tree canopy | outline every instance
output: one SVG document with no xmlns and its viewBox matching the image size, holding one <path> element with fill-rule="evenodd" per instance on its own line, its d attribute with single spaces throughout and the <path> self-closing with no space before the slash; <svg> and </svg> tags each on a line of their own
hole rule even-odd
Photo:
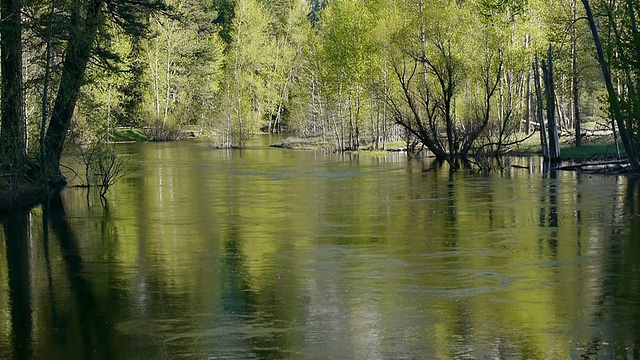
<svg viewBox="0 0 640 360">
<path fill-rule="evenodd" d="M 57 169 L 69 130 L 93 133 L 124 126 L 146 127 L 154 140 L 172 139 L 186 128 L 206 133 L 218 147 L 241 147 L 257 131 L 289 132 L 316 137 L 338 151 L 388 147 L 391 142 L 404 142 L 409 150 L 423 147 L 455 168 L 459 159 L 502 153 L 535 131 L 547 133 L 543 138 L 553 142 L 555 133 L 573 132 L 578 146 L 582 141 L 581 123 L 615 124 L 627 155 L 638 154 L 638 130 L 637 49 L 636 2 L 592 1 L 591 15 L 574 0 L 479 0 L 457 1 L 423 0 L 313 0 L 167 0 L 69 0 L 52 2 L 4 0 L 0 3 L 3 14 L 13 14 L 2 21 L 2 121 L 0 129 L 0 152 L 4 172 Z M 554 71 L 536 96 L 535 85 L 551 65 Z M 597 66 L 598 60 L 610 73 L 612 93 Z M 599 31 L 602 55 L 598 57 L 592 31 Z M 33 162 L 28 154 L 46 154 Z"/>
</svg>

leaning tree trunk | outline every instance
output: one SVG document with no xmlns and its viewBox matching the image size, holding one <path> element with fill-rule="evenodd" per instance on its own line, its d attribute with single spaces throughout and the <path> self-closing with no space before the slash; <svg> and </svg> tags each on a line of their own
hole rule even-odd
<svg viewBox="0 0 640 360">
<path fill-rule="evenodd" d="M 52 0 L 47 33 L 46 44 L 45 69 L 45 74 L 43 86 L 42 103 L 42 116 L 40 126 L 39 142 L 40 148 L 40 160 L 42 168 L 46 170 L 46 160 L 47 158 L 45 149 L 46 147 L 45 141 L 47 118 L 48 120 L 49 99 L 48 97 L 49 93 L 49 88 L 51 73 L 51 66 L 53 29 L 56 7 L 56 0 Z"/>
<path fill-rule="evenodd" d="M 625 125 L 620 106 L 618 95 L 614 88 L 608 63 L 605 58 L 601 42 L 590 5 L 589 0 L 581 0 L 584 6 L 596 49 L 598 58 L 608 94 L 608 98 L 611 112 L 618 126 L 619 132 L 627 157 L 634 172 L 640 172 L 640 162 L 632 143 L 631 135 Z"/>
<path fill-rule="evenodd" d="M 23 103 L 22 72 L 21 5 L 21 0 L 0 0 L 0 11 L 3 19 L 0 23 L 1 77 L 1 114 L 0 141 L 0 157 L 6 165 L 13 167 L 22 165 L 26 157 L 26 127 Z"/>
<path fill-rule="evenodd" d="M 92 0 L 84 4 L 76 3 L 71 15 L 70 24 L 71 28 L 60 83 L 58 90 L 45 140 L 45 144 L 47 155 L 47 164 L 50 170 L 59 172 L 58 168 L 67 132 L 68 132 L 75 107 L 79 95 L 85 72 L 96 38 L 101 15 L 101 8 L 104 0 Z"/>
</svg>

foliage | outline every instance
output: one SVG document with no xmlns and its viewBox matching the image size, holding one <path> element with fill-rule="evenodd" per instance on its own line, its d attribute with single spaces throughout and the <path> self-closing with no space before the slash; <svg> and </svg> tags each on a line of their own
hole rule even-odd
<svg viewBox="0 0 640 360">
<path fill-rule="evenodd" d="M 90 142 L 82 144 L 78 144 L 80 155 L 85 168 L 85 187 L 90 188 L 94 186 L 99 188 L 101 196 L 105 195 L 109 188 L 126 175 L 127 163 L 126 158 L 121 157 L 116 154 L 113 143 L 108 143 L 104 138 L 100 138 L 97 142 Z"/>
<path fill-rule="evenodd" d="M 594 8 L 604 19 L 605 32 L 598 30 L 595 16 L 588 0 L 582 0 L 586 12 L 595 45 L 598 60 L 600 64 L 607 90 L 610 115 L 612 120 L 616 125 L 626 153 L 632 168 L 636 172 L 640 171 L 640 96 L 638 92 L 640 81 L 640 66 L 638 62 L 640 51 L 640 32 L 637 25 L 636 15 L 640 8 L 636 2 L 628 1 L 620 3 L 610 2 L 594 2 Z"/>
<path fill-rule="evenodd" d="M 69 126 L 92 123 L 111 129 L 119 126 L 144 128 L 157 140 L 173 140 L 186 126 L 207 133 L 219 147 L 241 147 L 258 131 L 285 132 L 321 138 L 338 151 L 385 147 L 394 140 L 425 145 L 432 154 L 453 164 L 457 157 L 503 153 L 537 127 L 533 64 L 534 54 L 542 54 L 551 45 L 554 60 L 555 108 L 560 130 L 578 129 L 586 116 L 601 116 L 602 79 L 597 70 L 583 13 L 574 0 L 476 0 L 464 1 L 388 0 L 362 1 L 256 0 L 169 0 L 165 5 L 155 0 L 137 2 L 96 0 L 100 7 L 78 7 L 75 2 L 23 3 L 24 25 L 24 129 L 10 134 L 11 125 L 4 126 L 7 139 L 24 133 L 25 143 L 16 145 L 26 153 L 38 152 L 43 115 L 52 125 L 46 137 L 55 163 Z M 613 74 L 621 85 L 622 114 L 631 120 L 637 110 L 627 89 L 636 89 L 634 30 L 626 5 L 593 2 L 599 23 L 606 35 L 604 51 Z M 46 68 L 50 70 L 51 95 L 42 109 Z M 44 60 L 48 43 L 52 53 L 50 64 Z M 75 56 L 84 62 L 70 63 L 70 50 Z M 65 76 L 65 67 L 79 70 Z M 633 134 L 639 126 L 628 120 Z M 91 10 L 105 16 L 92 17 Z M 70 100 L 57 104 L 56 98 Z"/>
</svg>

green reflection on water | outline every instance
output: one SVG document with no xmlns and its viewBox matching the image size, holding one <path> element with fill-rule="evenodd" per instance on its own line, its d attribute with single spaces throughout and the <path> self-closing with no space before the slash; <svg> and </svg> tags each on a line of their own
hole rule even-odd
<svg viewBox="0 0 640 360">
<path fill-rule="evenodd" d="M 3 219 L 0 240 L 0 358 L 282 358 L 504 358 L 637 357 L 640 335 L 640 227 L 637 183 L 614 177 L 593 177 L 572 173 L 540 174 L 537 158 L 512 159 L 525 169 L 507 167 L 505 172 L 488 175 L 461 172 L 452 174 L 427 160 L 407 162 L 402 155 L 326 154 L 271 149 L 257 144 L 243 151 L 214 150 L 201 143 L 125 144 L 119 150 L 133 156 L 133 171 L 110 191 L 106 203 L 75 189 L 67 189 L 49 204 Z"/>
</svg>

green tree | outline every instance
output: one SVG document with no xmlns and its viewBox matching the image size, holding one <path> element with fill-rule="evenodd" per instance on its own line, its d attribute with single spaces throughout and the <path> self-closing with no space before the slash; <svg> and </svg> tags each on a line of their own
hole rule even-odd
<svg viewBox="0 0 640 360">
<path fill-rule="evenodd" d="M 268 132 L 282 132 L 287 120 L 285 116 L 289 113 L 291 93 L 293 88 L 297 86 L 303 71 L 303 55 L 304 43 L 310 23 L 307 18 L 309 7 L 307 1 L 295 0 L 285 0 L 281 1 L 267 2 L 272 9 L 275 21 L 272 32 L 275 39 L 272 77 L 268 81 L 267 86 L 275 88 L 274 98 L 269 99 L 268 128 Z"/>
<path fill-rule="evenodd" d="M 336 105 L 328 115 L 331 121 L 339 150 L 356 149 L 360 148 L 361 130 L 365 118 L 362 114 L 364 109 L 363 102 L 365 87 L 365 78 L 371 63 L 371 55 L 375 50 L 372 40 L 372 31 L 374 27 L 374 21 L 370 8 L 355 0 L 333 1 L 323 10 L 320 24 L 321 46 L 320 54 L 321 58 L 320 80 L 326 83 L 327 94 Z"/>
<path fill-rule="evenodd" d="M 203 119 L 204 114 L 210 114 L 212 110 L 211 96 L 213 96 L 221 75 L 221 63 L 223 56 L 223 46 L 218 34 L 218 29 L 213 25 L 215 14 L 200 1 L 186 0 L 178 0 L 169 3 L 174 8 L 174 13 L 169 15 L 160 13 L 153 16 L 151 26 L 153 36 L 144 42 L 146 58 L 145 62 L 151 90 L 147 95 L 148 120 L 152 129 L 152 138 L 156 140 L 169 139 L 176 134 L 176 130 L 188 125 L 199 124 Z"/>
<path fill-rule="evenodd" d="M 394 72 L 399 86 L 396 92 L 390 96 L 389 101 L 394 113 L 395 121 L 404 127 L 429 149 L 435 156 L 448 162 L 453 170 L 458 166 L 456 158 L 465 158 L 489 122 L 492 114 L 492 100 L 502 76 L 503 62 L 498 39 L 490 27 L 479 22 L 474 8 L 452 3 L 430 3 L 419 1 L 414 8 L 405 8 L 405 13 L 415 13 L 416 16 L 406 21 L 404 27 L 396 36 L 396 45 L 399 50 L 398 55 L 393 61 Z M 474 44 L 467 38 L 471 28 L 477 35 L 478 43 Z M 457 101 L 468 102 L 467 111 L 458 112 Z M 471 71 L 478 67 L 480 71 Z"/>
<path fill-rule="evenodd" d="M 221 117 L 223 121 L 218 124 L 216 137 L 220 147 L 243 147 L 248 139 L 263 127 L 264 115 L 268 113 L 268 99 L 275 99 L 276 90 L 272 87 L 267 86 L 268 80 L 273 77 L 274 62 L 273 53 L 274 46 L 273 39 L 269 34 L 269 29 L 272 24 L 272 18 L 262 5 L 255 0 L 239 0 L 236 4 L 233 23 L 232 41 L 228 48 L 225 69 L 225 78 L 221 108 Z"/>
<path fill-rule="evenodd" d="M 134 2 L 125 1 L 75 0 L 62 3 L 52 2 L 50 6 L 38 2 L 25 5 L 18 1 L 6 1 L 0 4 L 3 15 L 3 20 L 0 31 L 2 38 L 2 122 L 0 132 L 0 154 L 3 164 L 2 172 L 11 176 L 1 179 L 6 188 L 16 190 L 17 194 L 10 194 L 17 205 L 33 201 L 47 193 L 51 185 L 56 188 L 65 183 L 59 169 L 63 149 L 85 78 L 87 69 L 92 58 L 105 64 L 114 59 L 102 45 L 110 35 L 108 29 L 119 28 L 126 34 L 135 37 L 142 36 L 146 29 L 146 20 L 150 12 L 166 8 L 162 2 L 154 0 Z M 40 42 L 31 40 L 29 44 L 45 44 L 46 50 L 28 49 L 26 59 L 34 58 L 37 66 L 42 66 L 41 70 L 27 73 L 37 79 L 41 73 L 45 75 L 44 88 L 48 90 L 49 78 L 55 95 L 51 112 L 47 111 L 49 97 L 43 96 L 40 125 L 40 151 L 42 155 L 39 159 L 27 159 L 26 152 L 28 136 L 23 91 L 37 89 L 31 85 L 23 86 L 22 81 L 23 76 L 22 21 L 21 16 L 24 12 L 30 18 L 29 34 L 45 40 Z M 51 61 L 54 50 L 56 54 L 55 61 Z M 28 94 L 27 99 L 33 99 L 33 94 Z M 37 112 L 28 108 L 30 115 Z M 42 54 L 41 58 L 36 57 L 38 53 Z"/>
<path fill-rule="evenodd" d="M 640 54 L 640 34 L 636 21 L 637 4 L 631 0 L 620 4 L 605 2 L 597 2 L 606 17 L 607 23 L 612 35 L 604 45 L 597 26 L 596 19 L 589 0 L 582 0 L 588 21 L 607 90 L 610 112 L 617 125 L 627 157 L 634 172 L 640 171 L 640 120 L 640 99 L 637 92 L 640 76 L 640 67 L 637 62 Z M 616 73 L 619 86 L 614 86 L 612 73 Z"/>
<path fill-rule="evenodd" d="M 126 32 L 135 36 L 141 35 L 145 29 L 145 18 L 150 10 L 163 8 L 165 4 L 153 1 L 131 2 L 114 2 L 107 4 L 102 0 L 77 0 L 70 3 L 68 29 L 68 36 L 59 84 L 44 142 L 47 166 L 51 170 L 57 172 L 66 136 L 70 127 L 72 117 L 80 92 L 89 60 L 96 51 L 101 28 L 107 25 L 106 20 L 111 16 L 112 24 L 122 27 Z"/>
</svg>

